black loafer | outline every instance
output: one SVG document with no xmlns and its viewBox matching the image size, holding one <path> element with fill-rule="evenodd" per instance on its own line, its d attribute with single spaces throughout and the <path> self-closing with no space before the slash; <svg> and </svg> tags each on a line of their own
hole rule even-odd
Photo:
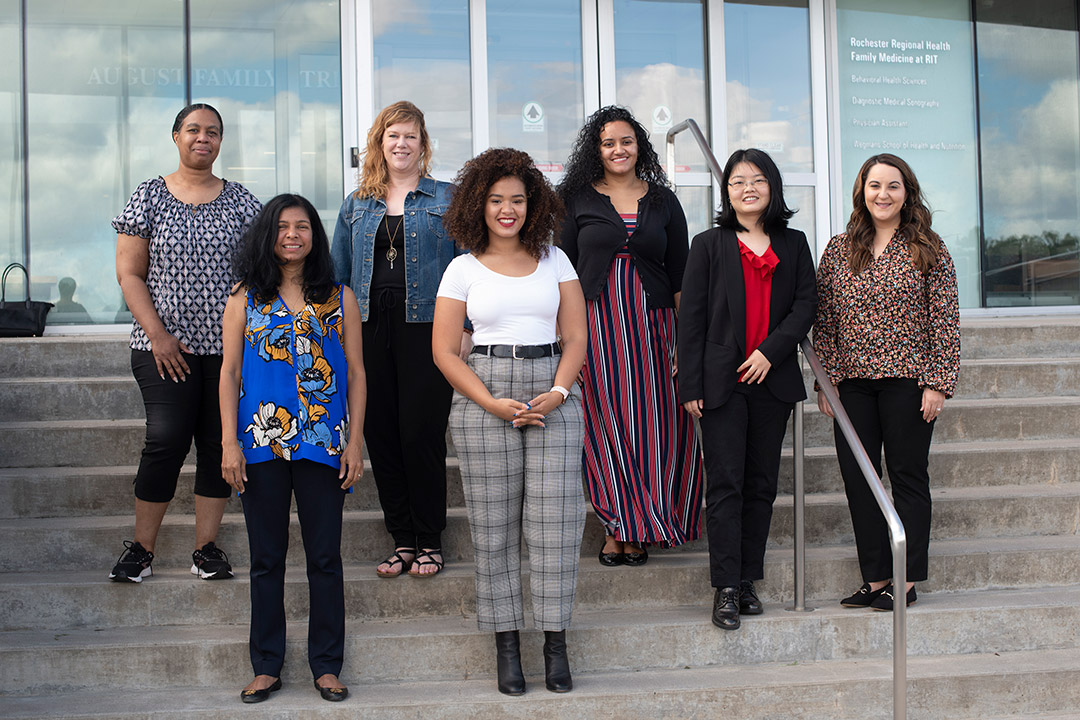
<svg viewBox="0 0 1080 720">
<path fill-rule="evenodd" d="M 347 687 L 338 688 L 334 688 L 319 686 L 317 680 L 314 683 L 315 688 L 319 691 L 320 696 L 325 700 L 333 702 L 339 702 L 345 700 L 348 696 L 349 692 Z"/>
<path fill-rule="evenodd" d="M 620 552 L 604 552 L 603 547 L 602 547 L 599 553 L 599 561 L 602 566 L 613 567 L 624 564 L 625 558 L 625 554 Z"/>
<path fill-rule="evenodd" d="M 263 689 L 247 690 L 242 691 L 240 695 L 242 702 L 248 704 L 260 703 L 270 698 L 270 694 L 279 690 L 283 687 L 280 677 L 269 687 Z"/>
<path fill-rule="evenodd" d="M 624 553 L 623 564 L 629 566 L 641 566 L 647 563 L 649 557 L 647 549 L 643 544 L 640 552 L 628 552 Z"/>
<path fill-rule="evenodd" d="M 871 609 L 878 611 L 892 611 L 894 608 L 894 602 L 893 587 L 890 582 L 870 605 Z M 917 595 L 914 585 L 906 594 L 906 607 L 914 604 L 917 600 Z"/>
<path fill-rule="evenodd" d="M 753 581 L 748 580 L 744 580 L 740 582 L 739 611 L 741 615 L 758 615 L 763 614 L 763 607 L 761 602 L 755 591 Z"/>
<path fill-rule="evenodd" d="M 739 629 L 741 622 L 739 616 L 739 588 L 733 587 L 725 587 L 716 589 L 712 614 L 712 623 L 717 627 L 727 630 L 734 630 Z"/>
<path fill-rule="evenodd" d="M 891 586 L 887 585 L 877 590 L 871 590 L 869 583 L 864 583 L 856 592 L 840 601 L 840 603 L 843 607 L 854 608 L 867 608 L 886 590 Z"/>
</svg>

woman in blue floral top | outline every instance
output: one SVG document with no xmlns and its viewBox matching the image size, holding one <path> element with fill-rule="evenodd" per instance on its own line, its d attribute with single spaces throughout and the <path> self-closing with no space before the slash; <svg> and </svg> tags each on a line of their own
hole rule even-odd
<svg viewBox="0 0 1080 720">
<path fill-rule="evenodd" d="M 360 312 L 352 290 L 333 283 L 328 240 L 314 207 L 299 195 L 281 195 L 271 200 L 244 237 L 234 264 L 241 281 L 227 302 L 223 325 L 224 356 L 220 388 L 224 479 L 241 495 L 248 531 L 251 560 L 251 621 L 250 652 L 255 678 L 241 693 L 243 703 L 261 702 L 281 686 L 280 676 L 285 650 L 284 580 L 291 498 L 295 495 L 307 563 L 310 603 L 308 653 L 315 684 L 324 700 L 344 700 L 349 690 L 338 680 L 344 654 L 344 588 L 340 545 L 344 494 L 363 474 L 362 437 L 366 384 L 363 365 Z"/>
</svg>

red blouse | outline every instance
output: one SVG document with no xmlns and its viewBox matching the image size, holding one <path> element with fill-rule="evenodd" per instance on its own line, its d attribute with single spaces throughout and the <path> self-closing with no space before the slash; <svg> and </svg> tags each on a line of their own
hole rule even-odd
<svg viewBox="0 0 1080 720">
<path fill-rule="evenodd" d="M 768 336 L 772 277 L 779 260 L 770 245 L 760 257 L 740 240 L 739 245 L 743 270 L 746 306 L 746 357 L 748 358 Z"/>
</svg>

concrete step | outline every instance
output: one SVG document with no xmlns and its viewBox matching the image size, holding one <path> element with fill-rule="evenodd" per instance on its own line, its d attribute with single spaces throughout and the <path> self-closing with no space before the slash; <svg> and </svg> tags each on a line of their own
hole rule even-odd
<svg viewBox="0 0 1080 720">
<path fill-rule="evenodd" d="M 1076 357 L 1080 342 L 1080 315 L 982 318 L 962 318 L 961 323 L 961 348 L 962 358 L 980 359 L 985 358 L 1021 358 Z"/>
<path fill-rule="evenodd" d="M 0 518 L 73 517 L 116 513 L 133 506 L 132 481 L 138 467 L 129 465 L 93 467 L 32 467 L 0 468 Z M 1065 443 L 1056 439 L 946 443 L 936 442 L 931 446 L 930 471 L 933 485 L 938 488 L 1016 484 L 1055 484 L 1080 482 L 1080 443 Z M 843 488 L 833 447 L 808 447 L 804 463 L 806 489 L 808 493 L 841 492 Z M 170 506 L 170 514 L 193 512 L 192 488 L 194 481 L 194 465 L 185 465 L 178 482 L 178 492 Z M 369 464 L 365 476 L 347 502 L 356 509 L 376 510 L 380 508 Z M 448 507 L 464 506 L 458 460 L 451 456 L 447 461 Z M 793 485 L 792 452 L 787 448 L 781 465 L 779 484 L 781 494 L 791 494 Z M 239 502 L 232 498 L 229 511 L 240 512 Z"/>
<path fill-rule="evenodd" d="M 651 610 L 646 617 L 635 608 L 576 612 L 568 636 L 572 666 L 582 673 L 758 664 L 880 659 L 889 656 L 892 640 L 891 614 L 831 607 L 804 614 L 775 611 L 745 619 L 740 632 L 725 632 L 710 625 L 708 603 Z M 196 626 L 131 626 L 106 630 L 18 631 L 0 633 L 0 686 L 29 694 L 124 688 L 216 687 L 222 683 L 222 668 L 235 669 L 240 686 L 249 673 L 247 624 L 207 624 Z M 908 612 L 908 648 L 911 656 L 1027 651 L 1054 648 L 1076 648 L 1080 618 L 1080 586 L 1058 588 L 924 595 Z M 407 667 L 411 677 L 449 681 L 495 677 L 491 635 L 477 631 L 474 617 L 464 615 L 348 623 L 343 677 L 351 684 L 394 682 Z M 291 623 L 282 680 L 290 685 L 311 682 L 306 660 L 306 623 Z M 528 675 L 542 673 L 542 634 L 529 630 L 523 639 L 523 665 Z M 136 656 L 139 672 L 131 671 Z"/>
<path fill-rule="evenodd" d="M 140 392 L 130 370 L 116 376 L 0 377 L 0 417 L 30 421 L 79 419 L 84 420 L 114 420 L 144 418 L 144 410 Z M 957 399 L 1060 396 L 1074 396 L 1080 393 L 1080 357 L 1064 358 L 1038 358 L 965 360 L 962 364 L 956 395 Z M 812 388 L 813 380 L 808 366 L 803 373 L 808 388 Z"/>
<path fill-rule="evenodd" d="M 0 631 L 118 627 L 126 625 L 203 625 L 209 610 L 217 623 L 245 623 L 249 620 L 250 588 L 246 567 L 237 567 L 235 579 L 212 582 L 197 580 L 185 567 L 159 568 L 139 585 L 106 582 L 107 567 L 48 573 L 25 572 L 0 574 Z M 1080 535 L 976 540 L 949 540 L 932 543 L 929 580 L 918 585 L 920 595 L 930 593 L 1080 584 Z M 576 607 L 580 610 L 635 608 L 641 611 L 675 605 L 710 605 L 712 597 L 707 552 L 653 553 L 647 565 L 639 568 L 607 568 L 599 565 L 592 553 L 583 556 L 580 567 Z M 345 566 L 346 604 L 349 620 L 363 621 L 475 613 L 474 564 L 453 561 L 435 579 L 384 579 L 374 575 L 375 561 Z M 807 549 L 807 605 L 812 608 L 830 608 L 861 584 L 854 546 L 813 546 Z M 767 552 L 765 578 L 755 585 L 769 612 L 794 603 L 792 550 L 773 548 Z M 286 613 L 291 622 L 308 617 L 307 587 L 301 560 L 291 564 L 286 583 Z M 527 561 L 523 569 L 527 588 L 529 573 Z"/>
<path fill-rule="evenodd" d="M 363 683 L 349 676 L 350 698 L 344 703 L 325 703 L 306 680 L 288 684 L 273 696 L 272 705 L 248 710 L 236 695 L 250 678 L 236 667 L 196 693 L 189 689 L 149 689 L 135 693 L 96 691 L 5 698 L 5 717 L 18 719 L 135 720 L 181 717 L 193 720 L 217 720 L 225 716 L 271 715 L 276 720 L 345 720 L 361 716 L 367 720 L 414 720 L 421 717 L 442 720 L 567 720 L 685 718 L 739 717 L 748 719 L 857 720 L 892 718 L 892 669 L 889 661 L 880 659 L 756 664 L 738 667 L 708 667 L 589 673 L 574 666 L 575 691 L 560 696 L 544 691 L 542 672 L 527 673 L 528 693 L 515 699 L 499 694 L 490 678 L 432 682 L 416 677 L 384 683 Z M 1014 712 L 997 718 L 1058 720 L 1077 716 L 1060 712 L 1061 708 L 1080 706 L 1080 652 L 1074 649 L 912 657 L 908 663 L 908 717 L 912 720 L 985 719 L 989 713 Z"/>
<path fill-rule="evenodd" d="M 147 689 L 134 694 L 104 691 L 55 693 L 47 696 L 5 697 L 5 717 L 17 719 L 136 720 L 183 717 L 193 720 L 217 720 L 225 716 L 271 716 L 277 720 L 345 720 L 361 716 L 367 720 L 414 720 L 421 717 L 442 720 L 578 720 L 736 717 L 749 719 L 857 720 L 892 718 L 892 669 L 889 660 L 857 660 L 756 664 L 738 667 L 677 668 L 618 672 L 589 672 L 574 666 L 575 691 L 560 696 L 544 691 L 542 671 L 527 673 L 528 692 L 516 699 L 499 694 L 490 678 L 435 682 L 415 677 L 383 683 L 359 683 L 356 677 L 342 676 L 350 685 L 350 698 L 344 703 L 325 703 L 306 680 L 290 683 L 273 695 L 272 705 L 253 710 L 241 705 L 237 694 L 249 678 L 241 668 L 231 668 L 200 689 Z M 1011 712 L 996 718 L 1017 720 L 1076 718 L 1075 713 L 1061 714 L 1062 707 L 1080 707 L 1080 651 L 1071 648 L 1042 651 L 993 652 L 908 659 L 908 718 L 915 720 L 986 719 L 990 713 Z"/>
<path fill-rule="evenodd" d="M 1080 510 L 1080 485 L 1071 483 L 1062 485 L 969 487 L 934 490 L 932 539 L 1020 537 L 1030 535 L 1076 535 Z M 23 572 L 47 562 L 52 570 L 110 569 L 122 550 L 121 539 L 132 537 L 133 516 L 116 515 L 92 517 L 17 519 L 0 520 L 0 572 Z M 806 497 L 806 537 L 809 544 L 824 545 L 853 543 L 849 510 L 843 493 L 823 493 Z M 348 562 L 378 561 L 387 555 L 390 544 L 380 511 L 352 510 L 347 498 L 343 534 L 343 556 Z M 155 550 L 161 567 L 187 567 L 194 536 L 194 518 L 190 515 L 166 515 Z M 451 561 L 470 560 L 473 552 L 465 508 L 450 508 L 442 539 L 444 556 Z M 247 540 L 243 515 L 229 512 L 223 520 L 217 543 L 228 552 L 234 565 L 242 568 L 248 563 Z M 784 547 L 792 545 L 792 498 L 778 497 L 769 538 L 772 546 Z M 586 526 L 582 554 L 591 555 L 598 550 L 592 545 L 602 537 L 602 529 L 594 514 L 586 509 Z M 294 514 L 291 529 L 292 555 L 300 558 L 300 531 Z M 704 537 L 680 546 L 676 551 L 704 550 L 707 544 Z M 35 553 L 27 556 L 24 547 L 36 547 Z"/>
<path fill-rule="evenodd" d="M 5 444 L 0 450 L 0 467 L 36 467 L 129 465 L 137 463 L 145 435 L 145 421 L 137 419 L 111 420 L 14 421 L 0 422 L 0 436 L 5 437 Z M 1080 396 L 1037 398 L 992 398 L 949 401 L 935 428 L 935 442 L 1063 439 L 1063 445 L 1075 443 L 1080 434 Z M 828 447 L 833 445 L 832 421 L 817 410 L 816 405 L 807 404 L 805 410 L 805 442 L 807 447 Z M 790 429 L 784 443 L 789 446 L 792 442 Z"/>
<path fill-rule="evenodd" d="M 94 334 L 44 337 L 40 338 L 0 338 L 0 353 L 6 360 L 0 364 L 0 377 L 12 378 L 33 377 L 59 378 L 131 375 L 129 338 L 126 334 Z"/>
</svg>

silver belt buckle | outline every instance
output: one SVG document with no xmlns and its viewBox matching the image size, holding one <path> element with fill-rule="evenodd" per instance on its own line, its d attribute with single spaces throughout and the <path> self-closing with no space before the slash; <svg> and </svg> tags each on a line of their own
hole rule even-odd
<svg viewBox="0 0 1080 720">
<path fill-rule="evenodd" d="M 525 359 L 527 358 L 517 356 L 517 349 L 523 345 L 516 344 L 512 346 L 512 359 Z"/>
</svg>

